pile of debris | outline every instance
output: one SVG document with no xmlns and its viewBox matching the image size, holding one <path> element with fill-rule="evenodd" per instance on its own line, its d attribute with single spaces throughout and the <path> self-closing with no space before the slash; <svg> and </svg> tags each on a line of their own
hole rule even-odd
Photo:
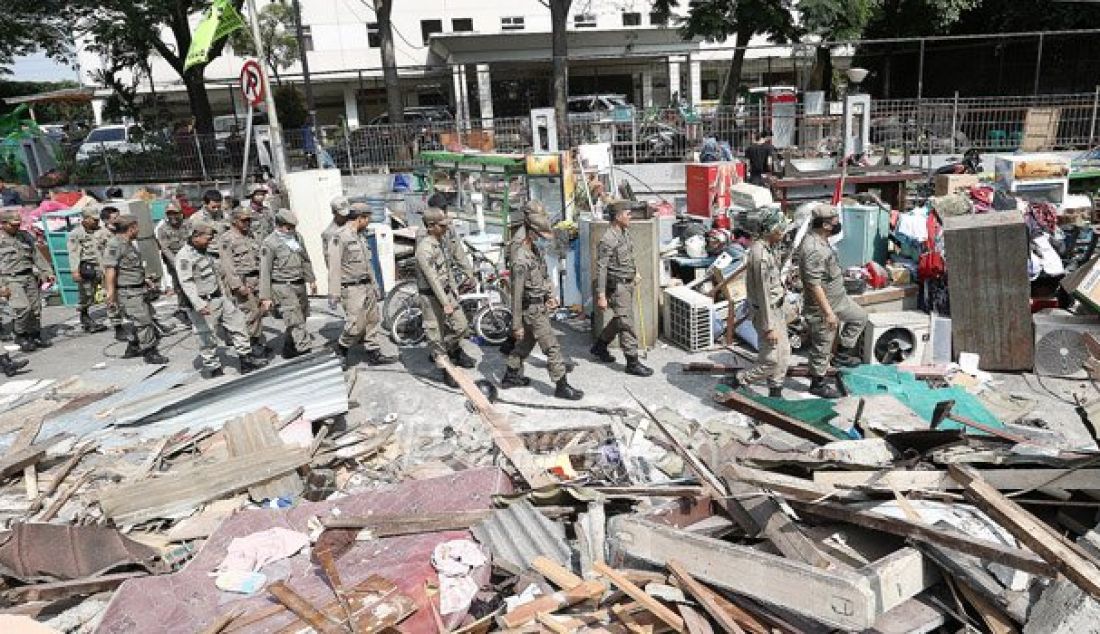
<svg viewBox="0 0 1100 634">
<path fill-rule="evenodd" d="M 2 631 L 203 632 L 485 632 L 489 631 L 740 632 L 922 632 L 968 628 L 993 632 L 1090 632 L 1100 619 L 1100 530 L 1095 529 L 1100 456 L 1046 430 L 976 421 L 980 408 L 963 398 L 939 400 L 953 389 L 904 383 L 907 393 L 861 396 L 850 410 L 813 400 L 784 402 L 723 390 L 714 397 L 730 415 L 700 424 L 666 409 L 652 410 L 635 395 L 636 410 L 608 410 L 606 426 L 521 432 L 463 371 L 448 367 L 467 400 L 473 423 L 450 438 L 400 442 L 404 433 L 392 416 L 373 421 L 348 396 L 356 381 L 329 355 L 317 354 L 213 384 L 141 369 L 111 388 L 84 377 L 10 391 L 0 423 L 0 438 L 14 438 L 0 459 L 4 520 L 10 528 L 0 545 Z M 857 369 L 845 379 L 856 393 L 872 376 Z M 917 374 L 942 381 L 944 372 L 926 368 Z"/>
</svg>

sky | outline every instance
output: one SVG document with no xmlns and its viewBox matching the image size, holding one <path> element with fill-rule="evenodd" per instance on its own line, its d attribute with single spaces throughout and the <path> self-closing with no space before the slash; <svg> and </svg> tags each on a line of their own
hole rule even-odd
<svg viewBox="0 0 1100 634">
<path fill-rule="evenodd" d="M 58 63 L 50 59 L 43 54 L 40 53 L 28 56 L 18 57 L 12 67 L 12 74 L 4 78 L 15 81 L 48 81 L 77 80 L 77 74 L 75 70 L 63 64 Z"/>
</svg>

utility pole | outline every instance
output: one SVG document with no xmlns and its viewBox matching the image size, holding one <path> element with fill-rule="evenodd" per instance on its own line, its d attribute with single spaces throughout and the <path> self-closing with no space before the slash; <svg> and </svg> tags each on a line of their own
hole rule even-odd
<svg viewBox="0 0 1100 634">
<path fill-rule="evenodd" d="M 305 96 L 308 114 L 308 129 L 311 136 L 315 154 L 320 141 L 317 135 L 316 116 L 316 109 L 309 68 L 308 53 L 303 44 L 303 29 L 300 4 L 300 0 L 293 0 L 293 9 L 295 17 L 295 26 L 300 58 L 303 74 Z"/>
<path fill-rule="evenodd" d="M 284 180 L 287 174 L 286 160 L 281 129 L 278 120 L 272 87 L 267 74 L 266 66 L 261 60 L 259 67 L 265 84 L 265 100 L 268 113 L 269 131 L 271 143 L 271 152 L 275 177 L 280 181 Z M 255 0 L 247 0 L 249 19 L 258 59 L 265 60 L 264 44 L 262 40 Z M 243 182 L 242 187 L 247 186 Z"/>
</svg>

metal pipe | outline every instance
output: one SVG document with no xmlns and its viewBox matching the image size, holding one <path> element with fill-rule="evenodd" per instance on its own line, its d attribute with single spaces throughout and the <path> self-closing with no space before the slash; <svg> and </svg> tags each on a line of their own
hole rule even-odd
<svg viewBox="0 0 1100 634">
<path fill-rule="evenodd" d="M 958 124 L 959 91 L 955 91 L 954 95 L 952 116 L 951 133 L 951 151 L 953 155 L 957 151 L 956 144 L 956 132 Z"/>
<path fill-rule="evenodd" d="M 1036 67 L 1035 70 L 1033 95 L 1038 95 L 1039 93 L 1043 51 L 1044 45 L 1044 34 L 1039 32 L 1039 37 L 1037 51 Z"/>
<path fill-rule="evenodd" d="M 921 38 L 919 41 L 920 45 L 919 50 L 918 79 L 917 95 L 918 103 L 923 95 L 924 71 L 925 51 L 925 39 Z"/>
<path fill-rule="evenodd" d="M 1091 148 L 1094 142 L 1097 123 L 1097 119 L 1098 109 L 1100 109 L 1100 85 L 1098 85 L 1095 90 L 1093 104 L 1088 144 Z"/>
<path fill-rule="evenodd" d="M 285 179 L 287 173 L 285 152 L 282 134 L 278 119 L 275 102 L 265 64 L 260 63 L 259 67 L 265 86 L 265 101 L 267 109 L 270 141 L 274 175 L 281 181 Z M 255 0 L 247 0 L 249 20 L 258 59 L 265 59 L 263 42 L 261 34 Z"/>
</svg>

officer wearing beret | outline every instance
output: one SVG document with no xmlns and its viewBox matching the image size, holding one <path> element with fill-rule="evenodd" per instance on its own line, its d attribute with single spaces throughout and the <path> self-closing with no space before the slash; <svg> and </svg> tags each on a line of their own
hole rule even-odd
<svg viewBox="0 0 1100 634">
<path fill-rule="evenodd" d="M 321 236 L 323 252 L 327 268 L 329 259 L 328 249 L 329 245 L 336 234 L 345 224 L 348 220 L 348 216 L 350 208 L 350 204 L 347 198 L 343 196 L 336 196 L 330 202 L 330 207 L 332 214 L 332 219 L 326 229 L 322 231 Z"/>
<path fill-rule="evenodd" d="M 429 342 L 429 353 L 432 360 L 441 367 L 442 358 L 448 358 L 456 365 L 467 368 L 473 368 L 477 362 L 462 349 L 461 341 L 468 333 L 468 324 L 464 313 L 458 301 L 458 290 L 453 268 L 445 244 L 449 230 L 450 220 L 440 208 L 429 208 L 423 214 L 425 229 L 418 236 L 415 253 L 417 268 L 417 282 L 425 332 Z M 444 370 L 441 375 L 448 386 L 458 387 L 452 377 Z"/>
<path fill-rule="evenodd" d="M 256 214 L 248 207 L 237 207 L 230 214 L 231 228 L 220 239 L 218 269 L 227 286 L 231 300 L 243 314 L 250 343 L 254 356 L 266 358 L 271 352 L 266 344 L 262 326 L 263 312 L 260 308 L 259 292 L 260 274 L 260 242 L 252 231 Z"/>
<path fill-rule="evenodd" d="M 809 360 L 811 379 L 811 393 L 822 398 L 839 398 L 840 394 L 835 387 L 826 383 L 826 375 L 832 356 L 833 343 L 839 331 L 839 348 L 834 360 L 836 364 L 851 367 L 861 364 L 861 356 L 854 349 L 867 323 L 867 313 L 848 296 L 845 288 L 843 274 L 836 252 L 829 243 L 829 237 L 840 233 L 841 224 L 837 207 L 820 203 L 812 212 L 810 232 L 805 236 L 799 249 L 800 275 L 803 287 L 804 313 L 810 336 Z"/>
<path fill-rule="evenodd" d="M 157 349 L 158 340 L 154 318 L 155 312 L 145 293 L 154 287 L 146 274 L 142 257 L 135 245 L 138 233 L 138 221 L 132 216 L 119 216 L 114 222 L 114 234 L 105 247 L 103 259 L 108 307 L 116 307 L 120 314 L 130 319 L 134 329 L 123 358 L 142 356 L 147 364 L 168 364 L 168 359 L 160 354 Z"/>
<path fill-rule="evenodd" d="M 608 210 L 610 225 L 603 235 L 598 246 L 596 267 L 597 275 L 596 303 L 601 310 L 611 310 L 613 315 L 590 350 L 596 359 L 606 363 L 614 362 L 614 358 L 607 347 L 617 335 L 626 360 L 625 372 L 629 374 L 642 377 L 652 376 L 653 370 L 639 362 L 638 340 L 634 323 L 635 296 L 638 276 L 633 244 L 629 231 L 632 204 L 626 200 L 609 203 Z"/>
<path fill-rule="evenodd" d="M 760 219 L 761 233 L 752 243 L 747 257 L 746 284 L 747 299 L 752 309 L 752 322 L 758 337 L 758 354 L 754 365 L 745 372 L 737 371 L 726 382 L 733 387 L 755 383 L 763 379 L 767 381 L 770 397 L 781 398 L 783 385 L 789 364 L 790 348 L 787 332 L 787 321 L 784 309 L 786 294 L 782 273 L 782 262 L 777 246 L 782 240 L 788 225 L 787 219 L 779 209 L 768 209 L 763 212 Z"/>
<path fill-rule="evenodd" d="M 0 215 L 0 283 L 8 298 L 9 305 L 14 314 L 14 327 L 15 341 L 25 353 L 51 345 L 43 336 L 41 321 L 41 298 L 39 284 L 43 281 L 54 282 L 55 275 L 51 265 L 38 248 L 34 235 L 21 229 L 22 218 L 18 211 L 6 211 Z"/>
<path fill-rule="evenodd" d="M 550 313 L 558 307 L 543 251 L 553 233 L 543 204 L 530 200 L 523 209 L 523 225 L 517 229 L 510 246 L 513 319 L 513 335 L 516 342 L 507 362 L 507 370 L 502 380 L 502 387 L 507 388 L 530 385 L 530 379 L 524 376 L 524 362 L 537 342 L 546 357 L 550 378 L 555 384 L 555 397 L 571 400 L 581 400 L 583 392 L 570 386 L 566 378 L 567 371 L 559 342 L 551 326 Z"/>
<path fill-rule="evenodd" d="M 84 332 L 95 333 L 106 330 L 106 326 L 93 320 L 90 315 L 90 310 L 95 300 L 96 290 L 100 282 L 99 254 L 97 253 L 93 236 L 99 227 L 100 218 L 98 206 L 88 205 L 81 211 L 81 223 L 67 234 L 67 248 L 73 281 L 77 284 L 79 301 L 78 314 Z"/>
<path fill-rule="evenodd" d="M 277 303 L 286 329 L 282 353 L 285 358 L 289 359 L 308 352 L 312 345 L 312 337 L 305 324 L 309 314 L 309 295 L 317 292 L 316 280 L 311 261 L 301 236 L 296 230 L 298 222 L 295 214 L 289 209 L 280 209 L 275 217 L 276 229 L 261 243 L 260 291 L 261 309 L 266 313 Z"/>
</svg>

